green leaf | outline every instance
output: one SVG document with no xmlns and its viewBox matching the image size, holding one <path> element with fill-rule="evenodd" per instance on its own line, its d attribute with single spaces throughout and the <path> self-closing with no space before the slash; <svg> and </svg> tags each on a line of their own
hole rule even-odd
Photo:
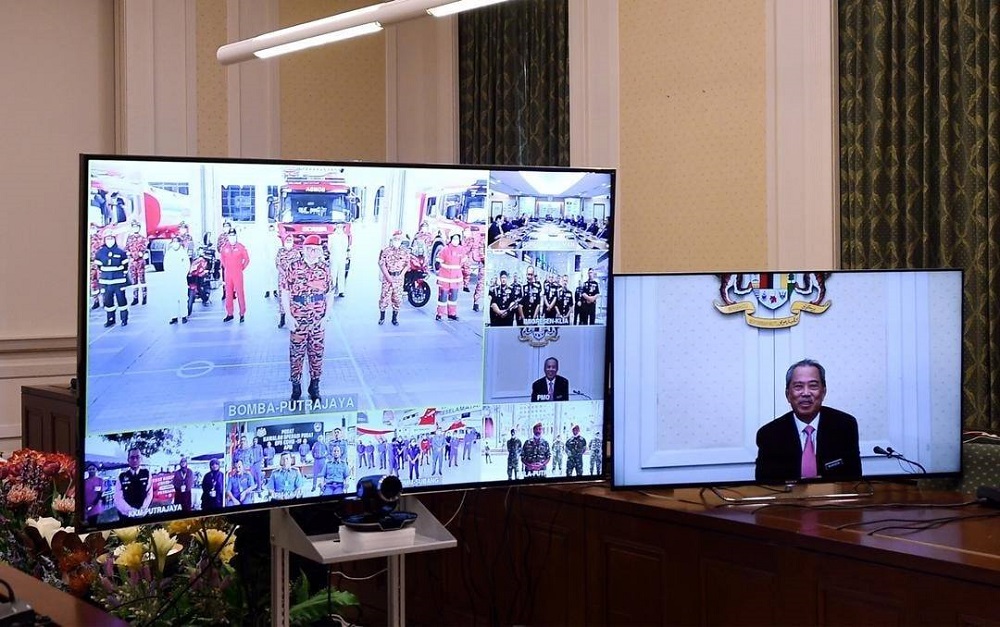
<svg viewBox="0 0 1000 627">
<path fill-rule="evenodd" d="M 328 597 L 328 590 L 324 589 L 302 602 L 293 605 L 289 610 L 289 620 L 291 625 L 308 625 L 318 621 L 326 616 L 328 612 L 339 613 L 343 607 L 360 605 L 357 597 L 352 593 L 335 589 L 330 589 Z"/>
<path fill-rule="evenodd" d="M 293 605 L 306 602 L 310 597 L 309 583 L 306 575 L 301 569 L 298 576 L 292 583 L 290 600 Z"/>
</svg>

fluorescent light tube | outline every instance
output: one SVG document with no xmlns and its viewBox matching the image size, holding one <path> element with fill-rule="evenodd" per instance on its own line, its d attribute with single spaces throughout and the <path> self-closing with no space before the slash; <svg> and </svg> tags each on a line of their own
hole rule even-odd
<svg viewBox="0 0 1000 627">
<path fill-rule="evenodd" d="M 507 0 L 459 0 L 454 2 L 437 7 L 427 9 L 427 12 L 435 17 L 442 17 L 452 15 L 457 13 L 496 4 Z"/>
<path fill-rule="evenodd" d="M 374 33 L 382 30 L 382 25 L 377 21 L 368 23 L 324 34 L 263 49 L 252 53 L 259 58 L 268 58 L 330 43 Z"/>
</svg>

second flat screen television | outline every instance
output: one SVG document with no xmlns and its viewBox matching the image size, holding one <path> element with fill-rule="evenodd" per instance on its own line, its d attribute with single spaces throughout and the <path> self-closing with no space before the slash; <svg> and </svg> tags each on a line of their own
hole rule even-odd
<svg viewBox="0 0 1000 627">
<path fill-rule="evenodd" d="M 352 495 L 361 476 L 395 473 L 408 493 L 513 482 L 591 479 L 601 475 L 613 185 L 613 171 L 178 159 L 84 155 L 81 160 L 81 223 L 81 394 L 84 417 L 82 514 L 87 526 L 112 526 Z"/>
<path fill-rule="evenodd" d="M 920 474 L 953 475 L 961 471 L 962 275 L 961 270 L 903 270 L 893 271 L 778 272 L 615 276 L 613 286 L 615 313 L 613 335 L 613 483 L 615 487 L 717 485 L 740 483 L 781 484 L 805 479 L 830 481 Z M 823 367 L 825 385 L 815 364 L 793 369 L 792 381 L 785 383 L 790 367 L 808 359 Z M 915 464 L 875 453 L 875 447 L 897 452 Z M 807 433 L 812 443 L 811 455 L 805 454 Z M 797 415 L 810 420 L 797 424 Z"/>
</svg>

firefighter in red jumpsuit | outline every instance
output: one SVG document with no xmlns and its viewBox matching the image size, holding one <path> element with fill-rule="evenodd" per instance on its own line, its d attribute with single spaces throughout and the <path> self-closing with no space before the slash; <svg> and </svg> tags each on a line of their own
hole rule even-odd
<svg viewBox="0 0 1000 627">
<path fill-rule="evenodd" d="M 479 303 L 483 294 L 485 279 L 485 250 L 484 239 L 477 227 L 473 226 L 468 242 L 468 258 L 477 268 L 478 277 L 477 282 L 473 296 L 473 312 L 479 312 Z"/>
<path fill-rule="evenodd" d="M 90 271 L 90 291 L 93 301 L 91 308 L 93 310 L 101 307 L 101 291 L 99 281 L 99 273 L 98 264 L 95 263 L 97 251 L 103 246 L 103 236 L 100 234 L 98 225 L 91 222 L 89 231 L 90 239 L 90 258 L 91 262 Z"/>
<path fill-rule="evenodd" d="M 322 363 L 325 346 L 325 330 L 323 325 L 327 310 L 327 294 L 332 287 L 329 267 L 326 263 L 320 237 L 310 234 L 304 240 L 301 254 L 292 257 L 280 286 L 283 300 L 287 299 L 286 303 L 293 325 L 290 334 L 290 380 L 292 384 L 291 401 L 297 401 L 301 396 L 301 382 L 304 358 L 308 355 L 310 378 L 308 391 L 311 401 L 319 400 L 319 385 L 322 373 Z"/>
<path fill-rule="evenodd" d="M 462 280 L 462 262 L 467 250 L 461 245 L 461 236 L 456 233 L 451 235 L 448 245 L 443 248 L 439 254 L 438 258 L 440 265 L 437 276 L 438 300 L 436 320 L 440 320 L 446 312 L 449 320 L 458 320 L 457 311 L 457 303 L 458 293 Z"/>
<path fill-rule="evenodd" d="M 234 310 L 233 299 L 238 298 L 240 307 L 240 323 L 244 322 L 246 311 L 246 300 L 244 284 L 244 271 L 251 261 L 246 248 L 238 240 L 236 234 L 231 234 L 227 242 L 220 250 L 221 265 L 224 271 L 224 299 L 226 311 L 224 322 L 232 321 L 234 317 Z"/>
<path fill-rule="evenodd" d="M 142 305 L 147 304 L 147 289 L 145 277 L 146 260 L 148 259 L 148 238 L 141 233 L 141 224 L 134 219 L 131 223 L 131 231 L 125 242 L 125 249 L 129 257 L 129 266 L 130 282 L 133 287 L 133 298 L 130 305 L 134 306 L 139 303 L 140 287 L 142 294 Z"/>
<path fill-rule="evenodd" d="M 300 251 L 294 247 L 294 237 L 290 234 L 286 234 L 282 239 L 282 246 L 277 250 L 274 262 L 277 268 L 278 276 L 278 290 L 277 294 L 280 318 L 278 324 L 278 328 L 284 328 L 286 321 L 285 299 L 283 296 L 284 290 L 281 286 L 285 283 L 291 262 L 300 255 Z"/>
<path fill-rule="evenodd" d="M 386 308 L 391 304 L 393 309 L 391 323 L 398 326 L 398 313 L 401 305 L 403 288 L 404 274 L 409 265 L 410 253 L 402 247 L 402 231 L 397 230 L 392 233 L 389 245 L 381 250 L 379 257 L 379 266 L 381 273 L 381 290 L 378 304 L 380 312 L 379 325 L 384 324 Z"/>
</svg>

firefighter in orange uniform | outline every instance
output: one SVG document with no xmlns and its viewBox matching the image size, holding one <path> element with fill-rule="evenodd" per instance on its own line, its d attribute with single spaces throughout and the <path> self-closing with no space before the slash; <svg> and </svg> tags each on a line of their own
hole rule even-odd
<svg viewBox="0 0 1000 627">
<path fill-rule="evenodd" d="M 402 248 L 402 231 L 397 230 L 392 233 L 389 245 L 381 250 L 379 257 L 379 266 L 381 273 L 381 291 L 378 304 L 380 312 L 379 325 L 384 324 L 386 307 L 391 303 L 393 310 L 391 323 L 398 326 L 398 315 L 402 299 L 404 274 L 409 265 L 410 257 L 410 252 Z"/>
<path fill-rule="evenodd" d="M 194 259 L 196 252 L 193 237 L 190 233 L 188 226 L 185 221 L 181 221 L 178 226 L 178 230 L 177 237 L 179 237 L 183 248 L 187 251 L 189 259 Z"/>
<path fill-rule="evenodd" d="M 140 288 L 142 293 L 142 305 L 147 304 L 147 289 L 145 277 L 145 269 L 148 256 L 148 238 L 141 233 L 141 224 L 134 219 L 131 223 L 131 231 L 125 242 L 125 249 L 129 257 L 129 266 L 130 282 L 133 287 L 133 298 L 130 305 L 134 306 L 138 304 Z"/>
<path fill-rule="evenodd" d="M 327 310 L 327 294 L 331 288 L 330 270 L 325 261 L 321 239 L 316 235 L 309 235 L 304 239 L 301 255 L 293 255 L 280 285 L 282 300 L 286 300 L 287 309 L 293 324 L 290 334 L 290 380 L 292 384 L 291 401 L 300 400 L 304 358 L 308 355 L 310 378 L 308 391 L 311 401 L 319 400 L 319 385 L 322 372 L 322 363 L 325 346 L 325 330 L 323 325 Z"/>
<path fill-rule="evenodd" d="M 432 249 L 434 241 L 434 234 L 430 232 L 429 225 L 426 221 L 423 221 L 420 226 L 419 230 L 413 239 L 420 242 L 424 245 L 425 254 L 429 254 Z"/>
<path fill-rule="evenodd" d="M 240 323 L 244 322 L 246 311 L 246 301 L 244 283 L 244 271 L 250 262 L 247 250 L 238 240 L 236 234 L 230 234 L 227 242 L 220 250 L 221 265 L 224 271 L 224 297 L 226 312 L 225 323 L 233 320 L 234 307 L 233 302 L 234 298 L 239 300 L 240 310 Z"/>
<path fill-rule="evenodd" d="M 280 318 L 278 328 L 284 328 L 286 321 L 285 299 L 283 296 L 284 290 L 281 286 L 285 283 L 291 261 L 300 254 L 300 250 L 296 249 L 294 245 L 294 238 L 291 234 L 287 234 L 282 237 L 281 246 L 277 251 L 274 262 L 276 266 L 278 275 L 278 289 L 277 294 Z"/>
<path fill-rule="evenodd" d="M 460 234 L 455 233 L 450 236 L 448 245 L 443 248 L 439 254 L 440 267 L 437 275 L 438 297 L 436 320 L 440 320 L 446 312 L 449 320 L 458 320 L 457 307 L 458 290 L 462 280 L 462 262 L 467 250 L 462 246 Z"/>
</svg>

